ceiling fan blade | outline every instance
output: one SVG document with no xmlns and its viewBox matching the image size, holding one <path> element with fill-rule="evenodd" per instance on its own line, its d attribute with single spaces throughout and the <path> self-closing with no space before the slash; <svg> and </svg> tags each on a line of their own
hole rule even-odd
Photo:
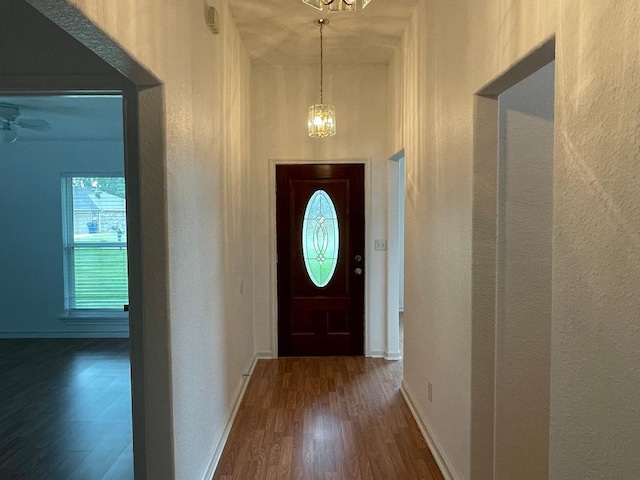
<svg viewBox="0 0 640 480">
<path fill-rule="evenodd" d="M 46 121 L 41 119 L 21 119 L 16 122 L 19 127 L 32 130 L 43 132 L 49 131 L 51 128 L 50 124 Z"/>
</svg>

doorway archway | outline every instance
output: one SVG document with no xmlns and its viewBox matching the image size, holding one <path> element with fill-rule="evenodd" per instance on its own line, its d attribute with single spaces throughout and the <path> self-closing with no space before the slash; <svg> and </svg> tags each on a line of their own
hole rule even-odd
<svg viewBox="0 0 640 480">
<path fill-rule="evenodd" d="M 171 478 L 173 474 L 173 456 L 168 299 L 167 290 L 165 164 L 162 97 L 163 91 L 160 81 L 145 69 L 66 1 L 21 0 L 5 4 L 0 23 L 0 32 L 12 41 L 0 41 L 0 91 L 43 93 L 56 92 L 122 91 L 124 99 L 125 145 L 125 175 L 127 186 L 129 257 L 131 369 L 135 479 Z M 142 224 L 141 217 L 153 219 Z"/>
</svg>

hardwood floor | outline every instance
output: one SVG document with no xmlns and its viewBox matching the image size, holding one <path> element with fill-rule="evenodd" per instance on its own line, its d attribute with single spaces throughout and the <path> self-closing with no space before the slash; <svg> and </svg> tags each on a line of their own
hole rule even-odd
<svg viewBox="0 0 640 480">
<path fill-rule="evenodd" d="M 382 480 L 434 480 L 443 478 L 399 391 L 402 363 L 356 357 L 331 357 L 327 358 L 292 358 L 258 361 L 213 479 L 220 480 L 266 479 L 335 480 L 367 479 Z"/>
<path fill-rule="evenodd" d="M 129 352 L 127 339 L 16 339 L 12 340 L 0 340 L 0 456 L 0 480 L 133 480 Z"/>
</svg>

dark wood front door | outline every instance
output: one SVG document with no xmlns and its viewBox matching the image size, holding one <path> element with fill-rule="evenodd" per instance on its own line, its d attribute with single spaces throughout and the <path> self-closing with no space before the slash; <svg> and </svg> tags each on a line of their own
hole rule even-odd
<svg viewBox="0 0 640 480">
<path fill-rule="evenodd" d="M 276 166 L 277 216 L 278 335 L 280 356 L 364 355 L 364 165 L 315 165 L 280 165 Z"/>
</svg>

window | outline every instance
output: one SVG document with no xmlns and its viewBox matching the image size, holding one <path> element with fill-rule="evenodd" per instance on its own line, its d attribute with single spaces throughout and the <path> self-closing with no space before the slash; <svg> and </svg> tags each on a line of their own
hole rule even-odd
<svg viewBox="0 0 640 480">
<path fill-rule="evenodd" d="M 329 195 L 323 190 L 317 190 L 311 197 L 305 209 L 302 230 L 302 247 L 306 270 L 311 280 L 316 286 L 321 288 L 328 285 L 336 269 L 339 247 L 339 231 L 337 215 L 334 205 Z"/>
<path fill-rule="evenodd" d="M 128 284 L 126 226 L 125 183 L 123 176 L 78 176 L 64 175 L 62 181 L 63 209 L 63 236 L 65 283 L 65 307 L 68 313 L 96 311 L 113 311 L 122 312 L 124 305 L 128 303 Z"/>
</svg>

